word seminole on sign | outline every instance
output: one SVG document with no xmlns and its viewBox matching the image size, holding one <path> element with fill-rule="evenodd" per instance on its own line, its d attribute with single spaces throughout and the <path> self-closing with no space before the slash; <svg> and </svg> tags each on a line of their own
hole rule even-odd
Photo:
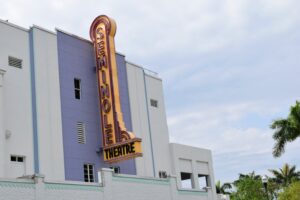
<svg viewBox="0 0 300 200">
<path fill-rule="evenodd" d="M 101 117 L 104 160 L 109 163 L 118 162 L 122 160 L 130 159 L 138 156 L 142 156 L 141 143 L 141 139 L 135 137 L 135 135 L 127 130 L 125 126 L 121 110 L 118 77 L 115 53 L 114 38 L 116 30 L 116 26 L 115 21 L 106 16 L 102 15 L 93 20 L 90 30 L 90 35 L 94 45 L 97 67 L 97 74 Z"/>
</svg>

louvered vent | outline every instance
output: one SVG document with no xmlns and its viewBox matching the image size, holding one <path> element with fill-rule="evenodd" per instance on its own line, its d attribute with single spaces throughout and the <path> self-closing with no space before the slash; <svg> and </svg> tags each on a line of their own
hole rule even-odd
<svg viewBox="0 0 300 200">
<path fill-rule="evenodd" d="M 9 56 L 8 59 L 9 66 L 17 67 L 18 68 L 22 68 L 22 60 L 20 59 Z"/>
<path fill-rule="evenodd" d="M 85 126 L 83 122 L 77 122 L 77 137 L 78 143 L 83 144 L 87 143 L 86 142 L 85 131 Z"/>
</svg>

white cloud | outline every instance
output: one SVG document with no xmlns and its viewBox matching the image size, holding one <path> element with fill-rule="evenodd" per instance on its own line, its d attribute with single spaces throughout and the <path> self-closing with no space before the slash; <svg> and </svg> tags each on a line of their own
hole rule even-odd
<svg viewBox="0 0 300 200">
<path fill-rule="evenodd" d="M 182 141 L 182 142 L 204 147 L 211 148 L 217 153 L 225 152 L 228 151 L 244 151 L 249 145 L 253 144 L 255 138 L 260 138 L 262 141 L 271 136 L 268 128 L 269 124 L 265 124 L 265 127 L 260 129 L 254 127 L 238 128 L 235 127 L 237 124 L 250 114 L 255 114 L 258 116 L 269 116 L 277 109 L 270 107 L 266 108 L 263 103 L 258 103 L 248 102 L 250 103 L 245 103 L 230 105 L 222 105 L 204 108 L 205 107 L 199 108 L 192 106 L 187 110 L 183 111 L 179 111 L 180 115 L 173 113 L 173 116 L 168 116 L 168 124 L 173 140 Z M 239 141 L 242 143 L 244 138 L 248 138 L 249 144 L 241 145 L 236 146 L 237 149 L 235 150 L 235 146 Z"/>
<path fill-rule="evenodd" d="M 277 160 L 272 157 L 272 150 L 274 143 L 272 136 L 273 131 L 269 128 L 272 118 L 280 113 L 283 118 L 282 111 L 274 105 L 270 105 L 266 106 L 266 102 L 248 102 L 239 104 L 211 106 L 199 108 L 191 107 L 184 111 L 179 111 L 180 115 L 175 113 L 167 118 L 171 135 L 170 141 L 212 149 L 215 161 L 214 165 L 217 179 L 221 179 L 225 181 L 233 181 L 235 175 L 239 173 L 248 173 L 254 170 L 259 173 L 268 174 L 267 169 L 278 168 L 286 162 L 297 164 L 300 160 L 292 160 L 290 155 L 299 151 L 300 140 L 290 144 L 288 144 L 286 154 L 282 158 Z M 248 121 L 247 117 L 253 115 L 261 121 L 262 125 L 254 124 L 247 124 L 244 126 L 240 126 L 244 121 Z M 264 118 L 270 119 L 265 122 Z"/>
</svg>

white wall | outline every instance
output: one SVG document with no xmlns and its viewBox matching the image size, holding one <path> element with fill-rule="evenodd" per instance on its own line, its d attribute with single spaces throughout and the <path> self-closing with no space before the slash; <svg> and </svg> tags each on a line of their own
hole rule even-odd
<svg viewBox="0 0 300 200">
<path fill-rule="evenodd" d="M 164 101 L 162 84 L 162 80 L 156 77 L 147 74 L 144 69 L 136 65 L 126 62 L 127 70 L 129 94 L 133 131 L 137 137 L 142 138 L 143 158 L 136 158 L 137 175 L 142 176 L 159 177 L 159 171 L 166 171 L 169 175 L 171 172 L 169 154 L 169 138 L 166 118 Z M 150 99 L 158 100 L 158 107 L 154 107 L 150 105 Z"/>
<path fill-rule="evenodd" d="M 32 108 L 32 84 L 31 79 L 35 77 L 38 140 L 39 146 L 39 155 L 40 173 L 47 174 L 47 177 L 56 180 L 64 180 L 64 164 L 62 140 L 61 113 L 57 50 L 57 42 L 56 35 L 36 27 L 32 27 L 33 34 L 34 54 L 33 59 L 35 70 L 35 74 L 31 74 L 30 51 L 30 35 L 29 30 L 22 28 L 4 21 L 0 21 L 0 68 L 6 71 L 4 77 L 3 85 L 0 90 L 0 108 L 2 119 L 0 115 L 0 177 L 9 177 L 13 178 L 34 173 L 33 117 Z M 22 69 L 14 67 L 8 65 L 8 55 L 22 60 Z M 11 155 L 25 156 L 24 163 L 11 162 L 10 158 Z M 6 133 L 12 133 L 9 138 L 4 137 Z"/>
<path fill-rule="evenodd" d="M 151 150 L 150 129 L 148 116 L 147 103 L 146 97 L 145 90 L 144 72 L 142 68 L 130 63 L 126 63 L 127 74 L 129 95 L 133 131 L 136 136 L 142 138 L 142 143 L 143 157 L 136 158 L 136 165 L 137 175 L 144 176 L 148 176 L 153 177 L 154 175 L 152 155 Z"/>
<path fill-rule="evenodd" d="M 4 84 L 4 77 L 5 71 L 0 68 L 0 177 L 3 177 L 4 173 L 4 159 L 3 159 L 5 156 L 4 147 L 5 143 L 4 126 L 4 104 L 3 100 L 4 96 L 3 92 Z"/>
<path fill-rule="evenodd" d="M 103 169 L 102 174 L 103 184 L 93 183 L 85 183 L 65 181 L 60 182 L 44 181 L 42 177 L 35 177 L 32 179 L 6 180 L 0 179 L 0 200 L 20 200 L 18 199 L 27 200 L 84 200 L 112 200 L 119 199 L 142 200 L 212 200 L 207 192 L 201 191 L 181 190 L 176 187 L 176 177 L 170 177 L 166 179 L 150 178 L 146 178 L 127 175 L 114 175 L 110 169 Z"/>
<path fill-rule="evenodd" d="M 208 194 L 210 199 L 216 199 L 216 195 L 215 182 L 213 170 L 212 155 L 210 150 L 203 149 L 184 145 L 172 143 L 171 142 L 170 147 L 172 163 L 172 172 L 177 178 L 177 184 L 179 188 L 182 187 L 180 178 L 181 176 L 181 172 L 185 172 L 192 173 L 192 178 L 194 189 L 199 190 L 203 189 L 199 187 L 198 178 L 198 174 L 204 175 L 208 175 L 210 180 L 208 180 L 210 188 Z"/>
<path fill-rule="evenodd" d="M 23 173 L 29 174 L 33 174 L 33 157 L 32 114 L 31 95 L 30 66 L 29 43 L 29 34 L 27 30 L 0 20 L 0 68 L 5 70 L 3 91 L 3 107 L 1 111 L 4 117 L 3 122 L 4 123 L 0 128 L 2 130 L 0 139 L 4 145 L 0 146 L 0 150 L 2 153 L 0 159 L 4 165 L 0 166 L 0 176 L 5 177 L 17 177 L 23 175 Z M 21 174 L 17 173 L 14 163 L 10 162 L 10 155 L 18 155 L 25 156 L 26 171 Z M 8 65 L 8 56 L 12 56 L 21 59 L 23 65 L 22 69 L 16 68 Z M 7 139 L 2 135 L 6 132 L 11 132 L 11 137 Z"/>
<path fill-rule="evenodd" d="M 169 145 L 169 136 L 166 117 L 166 111 L 165 107 L 163 91 L 162 80 L 151 75 L 145 74 L 145 80 L 147 96 L 148 97 L 147 102 L 149 112 L 152 141 L 156 176 L 157 178 L 159 171 L 165 171 L 169 174 L 171 174 Z M 158 103 L 158 107 L 153 107 L 150 103 L 150 99 L 156 100 Z"/>
<path fill-rule="evenodd" d="M 56 34 L 35 26 L 32 28 L 33 34 L 33 40 L 35 77 L 36 99 L 37 121 L 39 160 L 40 173 L 48 175 L 46 177 L 55 180 L 65 180 L 64 169 L 64 160 L 62 135 L 61 108 L 60 96 L 59 75 L 58 61 L 57 44 L 57 39 Z"/>
</svg>

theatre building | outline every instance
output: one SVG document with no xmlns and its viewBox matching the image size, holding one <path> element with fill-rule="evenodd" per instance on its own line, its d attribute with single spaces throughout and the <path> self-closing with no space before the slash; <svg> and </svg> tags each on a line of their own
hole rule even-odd
<svg viewBox="0 0 300 200">
<path fill-rule="evenodd" d="M 92 24 L 90 31 L 91 39 L 85 39 L 60 29 L 50 31 L 35 25 L 27 29 L 3 20 L 0 21 L 0 199 L 101 199 L 101 200 L 122 198 L 129 199 L 198 199 L 209 200 L 216 199 L 211 151 L 185 145 L 170 143 L 166 117 L 162 81 L 158 74 L 133 63 L 127 60 L 124 54 L 115 51 L 114 38 L 116 27 L 115 21 L 106 16 L 98 16 Z"/>
</svg>

